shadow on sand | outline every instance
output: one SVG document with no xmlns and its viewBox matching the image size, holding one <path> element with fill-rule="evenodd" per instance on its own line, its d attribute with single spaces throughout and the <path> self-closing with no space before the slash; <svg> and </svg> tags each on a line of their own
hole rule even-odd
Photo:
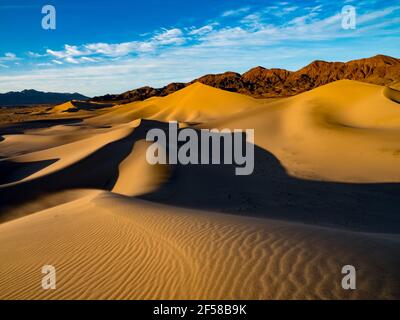
<svg viewBox="0 0 400 320">
<path fill-rule="evenodd" d="M 355 183 L 341 183 L 305 180 L 289 176 L 276 157 L 269 152 L 254 145 L 254 173 L 247 176 L 235 176 L 235 165 L 173 165 L 171 178 L 160 188 L 154 192 L 142 196 L 139 198 L 171 205 L 199 209 L 206 209 L 228 213 L 302 222 L 303 223 L 337 227 L 361 231 L 396 233 L 400 232 L 400 213 L 398 207 L 398 200 L 400 196 L 400 184 L 394 183 L 359 184 Z"/>
<path fill-rule="evenodd" d="M 360 231 L 394 233 L 400 233 L 400 215 L 398 207 L 400 196 L 400 184 L 394 183 L 369 184 L 341 183 L 302 180 L 288 175 L 278 160 L 270 153 L 254 145 L 255 165 L 253 174 L 248 176 L 235 176 L 235 165 L 171 165 L 172 174 L 169 180 L 154 192 L 140 196 L 139 198 L 171 205 L 199 209 L 205 209 L 227 213 L 272 218 L 325 226 L 331 226 Z M 117 181 L 119 164 L 129 155 L 135 142 L 144 139 L 148 130 L 152 128 L 161 128 L 168 134 L 168 124 L 155 121 L 143 120 L 140 126 L 127 137 L 108 144 L 87 157 L 64 169 L 22 184 L 4 188 L 0 187 L 0 213 L 7 208 L 21 204 L 22 200 L 29 201 L 47 193 L 76 188 L 91 188 L 111 190 Z M 0 160 L 0 171 L 6 170 L 7 163 Z M 11 179 L 13 174 L 18 176 L 18 170 L 8 169 L 12 171 L 7 179 Z M 132 172 L 132 179 L 140 173 Z"/>
<path fill-rule="evenodd" d="M 23 134 L 25 130 L 38 129 L 42 129 L 49 128 L 56 125 L 69 125 L 81 123 L 83 119 L 75 118 L 70 118 L 66 119 L 59 119 L 37 120 L 27 121 L 23 122 L 10 124 L 6 125 L 0 125 L 0 135 L 13 134 Z"/>
</svg>

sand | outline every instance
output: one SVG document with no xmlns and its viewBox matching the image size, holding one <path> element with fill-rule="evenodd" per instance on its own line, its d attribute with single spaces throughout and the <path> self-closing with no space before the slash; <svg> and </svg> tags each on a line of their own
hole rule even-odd
<svg viewBox="0 0 400 320">
<path fill-rule="evenodd" d="M 58 105 L 57 105 L 50 110 L 51 113 L 55 113 L 78 112 L 82 110 L 87 110 L 91 111 L 95 110 L 99 110 L 111 107 L 115 105 L 108 103 L 99 103 L 95 102 L 79 101 L 73 100 L 75 101 L 71 101 Z"/>
<path fill-rule="evenodd" d="M 180 209 L 130 199 L 99 191 L 75 201 L 1 225 L 0 232 L 2 264 L 1 275 L 2 298 L 67 299 L 278 299 L 347 298 L 392 298 L 398 296 L 399 292 L 395 285 L 399 260 L 397 252 L 400 240 L 398 236 L 388 237 L 365 234 L 359 234 L 268 220 Z M 355 292 L 341 289 L 341 267 L 350 262 L 356 262 L 358 272 L 358 288 Z M 50 263 L 57 268 L 59 282 L 55 291 L 45 291 L 40 288 L 41 266 Z"/>
<path fill-rule="evenodd" d="M 400 192 L 400 107 L 395 90 L 345 79 L 290 98 L 270 100 L 258 99 L 213 88 L 197 83 L 170 95 L 122 105 L 88 110 L 74 123 L 38 123 L 0 128 L 0 286 L 0 299 L 321 299 L 400 298 L 400 220 L 397 203 Z M 251 176 L 239 178 L 229 166 L 150 166 L 145 159 L 147 129 L 164 126 L 171 120 L 179 121 L 181 127 L 255 129 L 255 173 Z M 41 289 L 41 267 L 47 263 L 57 268 L 57 290 Z M 347 264 L 355 265 L 357 272 L 357 290 L 343 290 L 341 268 Z M 55 107 L 52 113 L 69 114 L 70 105 Z"/>
<path fill-rule="evenodd" d="M 387 98 L 389 89 L 374 85 L 347 80 L 342 80 L 318 88 L 291 98 L 279 100 L 260 111 L 252 111 L 232 116 L 230 120 L 224 119 L 206 124 L 206 127 L 230 128 L 243 127 L 255 128 L 255 144 L 271 152 L 278 158 L 288 172 L 293 176 L 307 179 L 344 182 L 372 182 L 379 183 L 400 181 L 400 112 L 399 104 Z"/>
</svg>

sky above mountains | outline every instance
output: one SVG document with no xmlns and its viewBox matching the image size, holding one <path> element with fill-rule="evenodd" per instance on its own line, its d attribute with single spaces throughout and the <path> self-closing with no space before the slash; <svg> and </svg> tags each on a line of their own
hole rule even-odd
<svg viewBox="0 0 400 320">
<path fill-rule="evenodd" d="M 77 92 L 91 96 L 109 93 L 117 93 L 145 85 L 158 87 L 173 81 L 188 81 L 205 74 L 232 71 L 243 72 L 257 65 L 295 70 L 316 59 L 332 61 L 344 61 L 381 54 L 400 57 L 400 4 L 394 0 L 329 1 L 325 0 L 294 1 L 246 0 L 212 0 L 194 1 L 190 0 L 102 1 L 54 1 L 50 3 L 39 1 L 0 0 L 0 92 L 30 88 L 46 91 Z M 42 28 L 42 6 L 52 4 L 56 10 L 56 30 L 46 30 Z M 343 7 L 350 5 L 356 9 L 355 29 L 344 29 L 341 22 L 346 18 L 342 12 Z"/>
</svg>

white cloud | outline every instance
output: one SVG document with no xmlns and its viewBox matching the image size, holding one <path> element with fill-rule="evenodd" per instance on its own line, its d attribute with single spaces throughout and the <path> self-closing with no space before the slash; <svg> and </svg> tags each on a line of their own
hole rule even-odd
<svg viewBox="0 0 400 320">
<path fill-rule="evenodd" d="M 53 65 L 54 64 L 47 62 L 43 62 L 45 63 L 36 63 L 35 66 L 44 67 L 48 67 Z"/>
<path fill-rule="evenodd" d="M 111 44 L 113 43 L 91 43 L 78 46 L 65 44 L 64 50 L 55 51 L 57 50 L 47 49 L 46 53 L 52 57 L 66 62 L 75 64 L 83 62 L 98 62 L 102 60 L 98 56 L 103 56 L 111 58 L 118 58 L 126 56 L 130 54 L 139 54 L 153 52 L 159 47 L 173 45 L 179 45 L 185 43 L 185 38 L 183 32 L 177 28 L 171 29 L 164 29 L 160 32 L 156 33 L 153 37 L 146 41 L 135 41 Z M 38 55 L 33 53 L 32 57 Z"/>
<path fill-rule="evenodd" d="M 14 53 L 8 52 L 9 53 L 5 53 L 5 57 L 9 59 L 10 60 L 14 60 L 16 59 L 16 55 Z"/>
<path fill-rule="evenodd" d="M 244 7 L 234 10 L 230 10 L 223 12 L 222 17 L 231 17 L 241 15 L 249 11 L 250 9 L 250 7 Z"/>
<path fill-rule="evenodd" d="M 60 59 L 66 57 L 65 53 L 62 51 L 54 51 L 50 49 L 47 49 L 46 52 L 50 55 Z"/>
<path fill-rule="evenodd" d="M 244 17 L 241 21 L 241 23 L 249 26 L 256 27 L 261 27 L 262 25 L 262 15 L 259 13 L 254 13 Z"/>
<path fill-rule="evenodd" d="M 108 56 L 112 57 L 123 56 L 128 54 L 134 50 L 136 46 L 136 42 L 127 42 L 123 43 L 115 44 L 99 43 L 95 43 L 84 45 L 84 47 L 88 50 L 90 54 L 99 54 Z"/>
<path fill-rule="evenodd" d="M 21 59 L 17 57 L 16 54 L 15 54 L 11 52 L 8 52 L 3 55 L 5 56 L 0 57 L 0 61 L 6 62 L 11 61 L 15 61 Z"/>
<path fill-rule="evenodd" d="M 297 6 L 293 6 L 291 7 L 287 7 L 283 8 L 283 11 L 287 13 L 292 12 L 297 10 L 298 8 Z"/>
<path fill-rule="evenodd" d="M 213 31 L 214 27 L 217 24 L 213 23 L 215 24 L 206 25 L 202 27 L 198 28 L 195 28 L 190 31 L 189 30 L 189 35 L 200 35 L 200 36 L 208 33 L 212 31 Z"/>
<path fill-rule="evenodd" d="M 74 57 L 90 54 L 90 52 L 86 50 L 86 51 L 79 50 L 79 48 L 77 46 L 71 45 L 66 44 L 64 47 L 64 50 L 60 51 L 56 51 L 49 49 L 46 50 L 47 54 L 48 54 L 59 59 L 73 58 Z"/>
<path fill-rule="evenodd" d="M 9 65 L 7 65 L 7 63 L 11 63 L 18 64 L 17 60 L 21 60 L 21 58 L 17 57 L 16 54 L 15 54 L 11 52 L 7 52 L 2 56 L 0 56 L 0 67 L 9 69 Z"/>
<path fill-rule="evenodd" d="M 181 30 L 177 28 L 172 28 L 174 29 L 165 29 L 160 33 L 154 36 L 151 41 L 158 45 L 183 44 L 185 41 L 183 34 Z"/>
<path fill-rule="evenodd" d="M 47 56 L 47 54 L 41 54 L 30 51 L 29 51 L 25 54 L 28 55 L 30 57 L 34 58 L 38 58 Z"/>
<path fill-rule="evenodd" d="M 302 10 L 303 15 L 296 16 L 288 22 L 271 24 L 268 19 L 268 11 L 270 7 L 251 13 L 240 20 L 241 25 L 227 27 L 215 30 L 201 37 L 202 45 L 212 47 L 235 46 L 268 46 L 286 41 L 305 41 L 309 42 L 314 41 L 342 39 L 343 38 L 356 38 L 363 34 L 368 34 L 371 36 L 386 33 L 381 29 L 382 25 L 376 22 L 380 19 L 388 16 L 400 8 L 399 6 L 391 7 L 370 13 L 358 14 L 357 19 L 357 29 L 353 31 L 344 32 L 341 26 L 342 16 L 340 12 L 329 16 L 322 16 L 321 5 L 313 7 L 309 7 L 305 15 Z M 396 26 L 395 19 L 390 19 L 384 23 L 388 25 Z"/>
<path fill-rule="evenodd" d="M 78 64 L 79 62 L 78 60 L 72 57 L 67 57 L 66 56 L 65 61 L 69 63 Z"/>
<path fill-rule="evenodd" d="M 384 9 L 367 13 L 361 16 L 357 17 L 357 24 L 361 24 L 376 20 L 376 19 L 385 17 L 386 16 L 400 9 L 400 6 L 392 6 L 394 7 L 389 7 Z"/>
<path fill-rule="evenodd" d="M 91 62 L 96 62 L 101 60 L 98 58 L 82 57 L 80 60 L 82 61 Z"/>
</svg>

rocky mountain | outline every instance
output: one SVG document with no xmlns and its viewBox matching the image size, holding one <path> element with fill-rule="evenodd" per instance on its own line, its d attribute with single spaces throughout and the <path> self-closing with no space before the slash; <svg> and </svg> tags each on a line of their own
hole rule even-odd
<svg viewBox="0 0 400 320">
<path fill-rule="evenodd" d="M 394 85 L 400 81 L 400 59 L 382 55 L 378 55 L 373 57 L 364 59 L 354 60 L 347 62 L 329 62 L 318 60 L 313 62 L 301 69 L 296 71 L 290 71 L 276 68 L 268 69 L 258 66 L 242 74 L 231 72 L 227 72 L 220 74 L 211 74 L 203 76 L 188 83 L 172 83 L 162 88 L 143 87 L 126 92 L 122 94 L 114 95 L 109 95 L 93 98 L 92 101 L 112 101 L 120 103 L 124 103 L 146 99 L 155 96 L 164 96 L 180 89 L 195 82 L 198 82 L 228 91 L 236 92 L 252 96 L 257 98 L 278 97 L 285 97 L 295 95 L 335 81 L 345 79 L 361 81 L 381 85 Z"/>
<path fill-rule="evenodd" d="M 64 93 L 42 92 L 31 89 L 29 90 L 25 90 L 18 92 L 11 91 L 0 95 L 0 106 L 18 106 L 22 105 L 45 104 L 52 104 L 61 103 L 72 100 L 84 100 L 89 98 L 78 93 Z"/>
<path fill-rule="evenodd" d="M 161 88 L 154 88 L 146 86 L 125 92 L 121 94 L 108 94 L 104 96 L 100 96 L 90 99 L 90 101 L 97 102 L 104 102 L 123 103 L 127 103 L 135 101 L 141 101 L 154 96 L 165 96 L 183 88 L 188 84 L 182 83 L 171 83 Z"/>
</svg>

